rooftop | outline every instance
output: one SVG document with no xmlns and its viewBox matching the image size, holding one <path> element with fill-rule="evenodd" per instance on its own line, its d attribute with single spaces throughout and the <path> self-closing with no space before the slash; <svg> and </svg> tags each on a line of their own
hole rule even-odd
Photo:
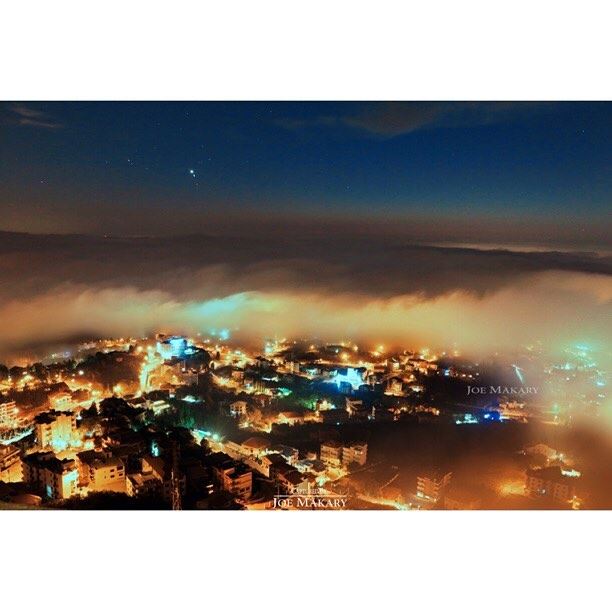
<svg viewBox="0 0 612 612">
<path fill-rule="evenodd" d="M 260 437 L 251 437 L 246 440 L 242 443 L 242 446 L 255 449 L 263 449 L 267 448 L 269 443 L 266 439 Z"/>
<path fill-rule="evenodd" d="M 569 475 L 564 474 L 560 466 L 551 466 L 546 468 L 536 469 L 531 469 L 527 470 L 527 475 L 532 477 L 539 478 L 545 481 L 555 482 L 565 484 L 572 483 L 576 479 Z"/>
</svg>

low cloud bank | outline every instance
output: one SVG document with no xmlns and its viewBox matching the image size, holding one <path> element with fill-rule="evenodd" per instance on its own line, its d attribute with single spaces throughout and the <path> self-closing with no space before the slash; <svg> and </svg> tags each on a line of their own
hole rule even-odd
<svg viewBox="0 0 612 612">
<path fill-rule="evenodd" d="M 0 359 L 16 350 L 77 335 L 90 336 L 142 335 L 158 330 L 200 332 L 226 326 L 243 339 L 255 341 L 274 334 L 411 345 L 448 347 L 454 343 L 466 352 L 514 347 L 539 340 L 552 349 L 567 341 L 586 339 L 609 345 L 612 296 L 611 258 L 586 253 L 520 252 L 415 245 L 382 236 L 371 238 L 325 235 L 302 240 L 263 236 L 248 239 L 216 236 L 194 236 L 183 238 L 108 238 L 84 236 L 42 236 L 5 233 L 0 248 Z"/>
</svg>

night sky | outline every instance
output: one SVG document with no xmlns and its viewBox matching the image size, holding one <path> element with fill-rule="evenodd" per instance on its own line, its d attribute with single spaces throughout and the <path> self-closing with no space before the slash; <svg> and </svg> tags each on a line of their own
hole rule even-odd
<svg viewBox="0 0 612 612">
<path fill-rule="evenodd" d="M 480 241 L 501 240 L 500 231 L 509 220 L 534 220 L 527 239 L 555 243 L 555 234 L 540 229 L 565 225 L 564 241 L 600 245 L 607 234 L 601 229 L 612 200 L 612 106 L 605 103 L 59 103 L 3 103 L 1 107 L 0 174 L 0 230 L 43 233 L 145 234 L 206 232 L 219 225 L 238 225 L 246 219 L 331 220 L 353 223 L 390 220 L 417 226 L 434 219 L 443 228 L 481 222 L 485 224 Z M 459 241 L 476 239 L 459 231 L 439 237 Z M 520 228 L 508 241 L 521 241 Z"/>
</svg>

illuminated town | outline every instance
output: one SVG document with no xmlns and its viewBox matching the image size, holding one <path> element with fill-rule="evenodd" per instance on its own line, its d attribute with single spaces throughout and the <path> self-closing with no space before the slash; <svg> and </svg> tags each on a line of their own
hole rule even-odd
<svg viewBox="0 0 612 612">
<path fill-rule="evenodd" d="M 610 396 L 612 287 L 610 156 L 612 106 L 598 103 L 408 102 L 25 102 L 0 104 L 0 507 L 26 509 L 332 510 L 582 510 L 612 508 L 612 405 Z"/>
<path fill-rule="evenodd" d="M 338 510 L 359 509 L 416 510 L 449 509 L 573 509 L 605 507 L 610 503 L 601 456 L 577 432 L 603 422 L 607 401 L 607 375 L 598 364 L 596 352 L 586 345 L 570 346 L 555 363 L 539 347 L 528 347 L 504 366 L 498 359 L 475 364 L 456 351 L 398 350 L 383 345 L 361 346 L 347 340 L 325 343 L 274 337 L 251 349 L 234 342 L 229 328 L 188 336 L 159 334 L 148 338 L 125 338 L 90 341 L 26 366 L 0 367 L 0 501 L 9 507 L 125 509 L 129 508 L 286 510 L 315 509 Z"/>
</svg>

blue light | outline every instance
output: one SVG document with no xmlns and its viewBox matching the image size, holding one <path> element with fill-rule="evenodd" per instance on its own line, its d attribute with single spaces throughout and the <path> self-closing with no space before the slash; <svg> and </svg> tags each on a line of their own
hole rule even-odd
<svg viewBox="0 0 612 612">
<path fill-rule="evenodd" d="M 357 369 L 348 367 L 350 368 L 346 368 L 346 374 L 342 374 L 338 372 L 332 379 L 339 389 L 343 383 L 349 384 L 353 390 L 357 390 L 360 386 L 364 384 L 363 378 L 361 373 Z"/>
<path fill-rule="evenodd" d="M 524 383 L 524 377 L 522 373 L 523 369 L 518 366 L 514 364 L 512 364 L 512 366 L 514 370 L 517 377 L 522 384 Z"/>
<path fill-rule="evenodd" d="M 157 342 L 157 352 L 165 359 L 169 359 L 182 356 L 187 348 L 187 343 L 186 338 L 179 336 L 174 336 L 166 340 Z"/>
<path fill-rule="evenodd" d="M 186 342 L 185 338 L 179 337 L 174 337 L 170 339 L 170 343 L 172 347 L 173 352 L 178 355 L 185 350 L 186 346 Z"/>
<path fill-rule="evenodd" d="M 230 331 L 227 329 L 223 329 L 219 331 L 219 338 L 224 341 L 229 339 L 230 337 Z"/>
<path fill-rule="evenodd" d="M 455 422 L 457 425 L 470 424 L 477 424 L 478 420 L 473 414 L 469 413 L 465 413 L 462 418 L 456 419 Z"/>
</svg>

